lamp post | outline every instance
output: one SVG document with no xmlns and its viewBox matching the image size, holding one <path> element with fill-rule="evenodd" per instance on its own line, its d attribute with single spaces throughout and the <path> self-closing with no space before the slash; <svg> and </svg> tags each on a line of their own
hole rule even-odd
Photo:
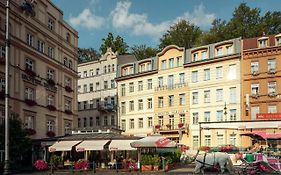
<svg viewBox="0 0 281 175">
<path fill-rule="evenodd" d="M 10 44 L 9 35 L 9 0 L 7 0 L 6 5 L 6 27 L 5 46 L 5 63 L 6 61 L 5 68 L 5 154 L 4 169 L 4 173 L 2 173 L 6 175 L 10 174 L 10 169 L 9 150 L 9 48 Z"/>
</svg>

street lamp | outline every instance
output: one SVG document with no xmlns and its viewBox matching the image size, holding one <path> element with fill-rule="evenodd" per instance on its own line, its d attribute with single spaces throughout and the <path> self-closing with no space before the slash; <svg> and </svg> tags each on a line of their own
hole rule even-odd
<svg viewBox="0 0 281 175">
<path fill-rule="evenodd" d="M 10 174 L 9 149 L 9 48 L 10 44 L 9 35 L 9 0 L 7 0 L 6 9 L 6 26 L 5 45 L 5 63 L 6 61 L 5 68 L 5 154 L 4 169 L 4 173 L 2 173 L 6 175 Z"/>
</svg>

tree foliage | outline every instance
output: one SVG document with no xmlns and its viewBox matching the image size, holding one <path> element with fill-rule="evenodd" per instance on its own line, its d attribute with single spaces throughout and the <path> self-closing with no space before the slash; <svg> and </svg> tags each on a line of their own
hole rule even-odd
<svg viewBox="0 0 281 175">
<path fill-rule="evenodd" d="M 160 43 L 159 48 L 162 49 L 169 45 L 173 45 L 172 44 L 176 45 L 180 47 L 184 47 L 187 49 L 192 47 L 195 46 L 197 40 L 201 34 L 202 32 L 199 27 L 185 20 L 182 20 L 177 23 L 169 27 L 171 28 L 160 38 Z"/>
<path fill-rule="evenodd" d="M 117 52 L 120 55 L 127 53 L 129 47 L 121 36 L 119 36 L 119 35 L 114 38 L 113 34 L 112 33 L 108 33 L 107 38 L 103 38 L 102 40 L 102 44 L 101 45 L 100 50 L 102 54 L 106 53 L 107 49 L 110 48 L 111 48 L 113 52 Z"/>
<path fill-rule="evenodd" d="M 96 60 L 100 58 L 100 54 L 93 48 L 79 48 L 78 51 L 78 62 L 80 63 L 89 61 Z"/>
<path fill-rule="evenodd" d="M 136 56 L 137 59 L 140 60 L 148 58 L 155 56 L 156 56 L 156 55 L 158 51 L 158 49 L 150 47 L 148 47 L 145 45 L 134 45 L 131 49 L 131 53 Z"/>
</svg>

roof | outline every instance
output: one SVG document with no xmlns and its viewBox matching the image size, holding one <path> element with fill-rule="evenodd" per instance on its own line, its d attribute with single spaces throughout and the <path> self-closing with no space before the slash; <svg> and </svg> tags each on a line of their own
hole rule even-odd
<svg viewBox="0 0 281 175">
<path fill-rule="evenodd" d="M 136 57 L 133 55 L 117 55 L 117 63 L 118 65 L 122 65 L 128 63 L 137 61 Z"/>
</svg>

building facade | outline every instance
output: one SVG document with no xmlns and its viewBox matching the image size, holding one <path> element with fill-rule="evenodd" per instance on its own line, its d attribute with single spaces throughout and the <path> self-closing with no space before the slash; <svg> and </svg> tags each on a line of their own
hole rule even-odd
<svg viewBox="0 0 281 175">
<path fill-rule="evenodd" d="M 188 145 L 189 116 L 189 98 L 188 77 L 183 65 L 185 56 L 185 48 L 180 48 L 174 45 L 170 45 L 165 48 L 159 53 L 157 55 L 158 68 L 156 85 L 154 89 L 154 119 L 155 127 L 156 131 L 168 138 L 177 142 L 178 143 L 182 143 Z"/>
<path fill-rule="evenodd" d="M 9 102 L 11 114 L 17 114 L 23 122 L 28 130 L 31 138 L 41 138 L 64 135 L 70 133 L 72 128 L 77 125 L 77 94 L 76 90 L 77 76 L 77 55 L 78 33 L 63 20 L 63 12 L 59 9 L 50 1 L 37 0 L 32 3 L 28 1 L 10 1 L 9 29 L 10 37 L 9 63 L 5 63 L 5 8 L 6 2 L 0 1 L 0 16 L 1 20 L 0 27 L 1 65 L 0 69 L 1 93 L 4 94 L 5 82 L 5 65 L 9 64 L 9 71 L 10 77 L 9 88 L 10 100 Z M 0 101 L 1 118 L 4 118 L 4 100 Z"/>
<path fill-rule="evenodd" d="M 207 146 L 214 146 L 226 144 L 240 145 L 238 130 L 203 130 L 201 134 L 199 132 L 199 122 L 231 121 L 236 121 L 241 119 L 241 103 L 240 99 L 241 89 L 240 66 L 241 53 L 240 50 L 240 38 L 237 39 L 229 40 L 195 48 L 187 49 L 186 51 L 185 64 L 184 66 L 187 73 L 187 77 L 191 77 L 188 82 L 190 90 L 190 106 L 189 110 L 190 120 L 189 127 L 190 125 L 190 144 L 193 149 L 198 149 L 199 144 Z"/>
<path fill-rule="evenodd" d="M 100 59 L 84 63 L 78 64 L 78 73 L 79 77 L 78 84 L 78 130 L 86 129 L 86 130 L 95 128 L 96 129 L 100 129 L 108 127 L 112 128 L 117 128 L 118 121 L 117 120 L 117 89 L 115 81 L 116 76 L 117 62 L 117 55 L 109 49 L 108 49 L 106 53 L 102 55 Z"/>
</svg>

